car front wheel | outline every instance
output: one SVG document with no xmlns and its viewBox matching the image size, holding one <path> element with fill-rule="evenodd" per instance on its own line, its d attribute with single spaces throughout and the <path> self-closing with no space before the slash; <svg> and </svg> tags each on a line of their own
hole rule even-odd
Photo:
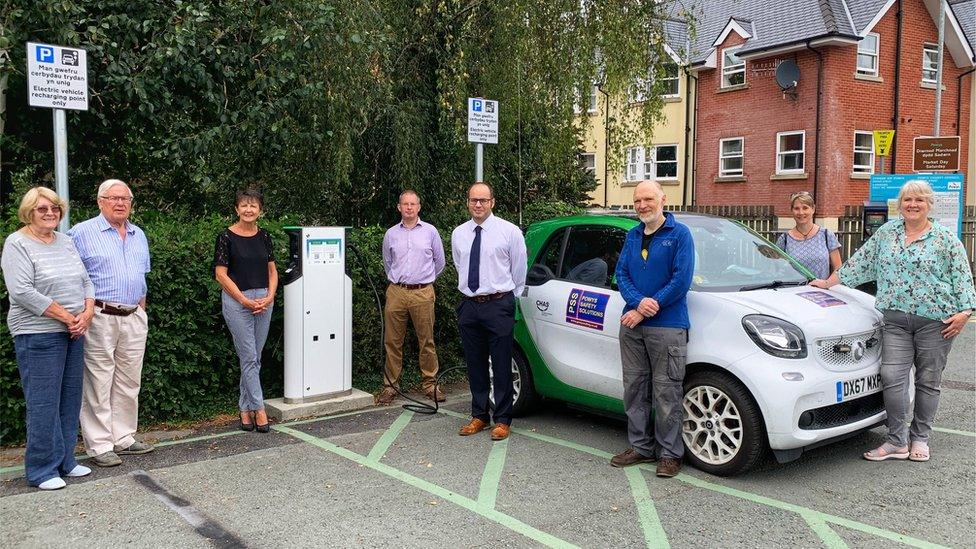
<svg viewBox="0 0 976 549">
<path fill-rule="evenodd" d="M 736 475 L 752 468 L 763 457 L 766 447 L 764 426 L 759 409 L 744 386 L 732 376 L 721 372 L 701 371 L 688 376 L 684 383 L 684 416 L 682 433 L 685 446 L 685 456 L 697 469 L 720 476 Z"/>
<path fill-rule="evenodd" d="M 537 399 L 530 370 L 526 360 L 519 351 L 513 349 L 511 371 L 513 391 L 512 417 L 521 417 L 528 413 L 534 406 Z M 489 372 L 490 379 L 489 396 L 489 404 L 493 410 L 495 406 L 494 397 L 494 379 L 491 366 Z"/>
</svg>

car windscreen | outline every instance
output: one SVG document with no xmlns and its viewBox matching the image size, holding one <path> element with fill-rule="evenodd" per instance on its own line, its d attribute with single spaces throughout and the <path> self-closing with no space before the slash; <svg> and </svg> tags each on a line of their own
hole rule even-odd
<svg viewBox="0 0 976 549">
<path fill-rule="evenodd" d="M 701 216 L 682 216 L 680 221 L 690 228 L 695 243 L 695 272 L 692 284 L 692 290 L 712 292 L 738 291 L 762 288 L 806 284 L 808 277 L 795 262 L 775 246 L 739 224 L 726 219 Z"/>
</svg>

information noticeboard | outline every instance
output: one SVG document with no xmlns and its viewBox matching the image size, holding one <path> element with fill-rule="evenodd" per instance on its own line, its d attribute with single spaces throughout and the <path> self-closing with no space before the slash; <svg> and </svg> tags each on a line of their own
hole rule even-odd
<svg viewBox="0 0 976 549">
<path fill-rule="evenodd" d="M 75 110 L 88 110 L 87 58 L 85 49 L 31 42 L 27 42 L 28 95 L 28 104 L 33 107 Z"/>
<path fill-rule="evenodd" d="M 884 202 L 888 204 L 888 220 L 901 217 L 897 197 L 901 188 L 907 181 L 920 180 L 928 182 L 935 194 L 935 203 L 930 210 L 930 217 L 934 219 L 940 224 L 955 231 L 960 239 L 962 231 L 963 191 L 964 174 L 873 174 L 870 181 L 870 201 L 875 202 Z"/>
</svg>

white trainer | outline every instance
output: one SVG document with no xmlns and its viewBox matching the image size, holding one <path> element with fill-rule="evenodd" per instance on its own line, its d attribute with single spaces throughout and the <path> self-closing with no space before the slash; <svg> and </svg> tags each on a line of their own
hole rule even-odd
<svg viewBox="0 0 976 549">
<path fill-rule="evenodd" d="M 42 490 L 57 490 L 65 487 L 66 485 L 65 481 L 59 477 L 54 477 L 43 482 L 37 487 Z"/>
<path fill-rule="evenodd" d="M 90 475 L 93 470 L 83 465 L 77 464 L 71 471 L 67 473 L 67 476 L 72 478 L 83 477 Z"/>
</svg>

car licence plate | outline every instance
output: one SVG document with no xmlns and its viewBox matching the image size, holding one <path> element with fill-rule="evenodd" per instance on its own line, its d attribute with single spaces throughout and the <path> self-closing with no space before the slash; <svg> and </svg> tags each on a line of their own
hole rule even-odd
<svg viewBox="0 0 976 549">
<path fill-rule="evenodd" d="M 882 388 L 881 374 L 879 373 L 849 380 L 836 382 L 836 402 L 842 402 L 847 401 L 869 394 L 879 392 Z"/>
</svg>

